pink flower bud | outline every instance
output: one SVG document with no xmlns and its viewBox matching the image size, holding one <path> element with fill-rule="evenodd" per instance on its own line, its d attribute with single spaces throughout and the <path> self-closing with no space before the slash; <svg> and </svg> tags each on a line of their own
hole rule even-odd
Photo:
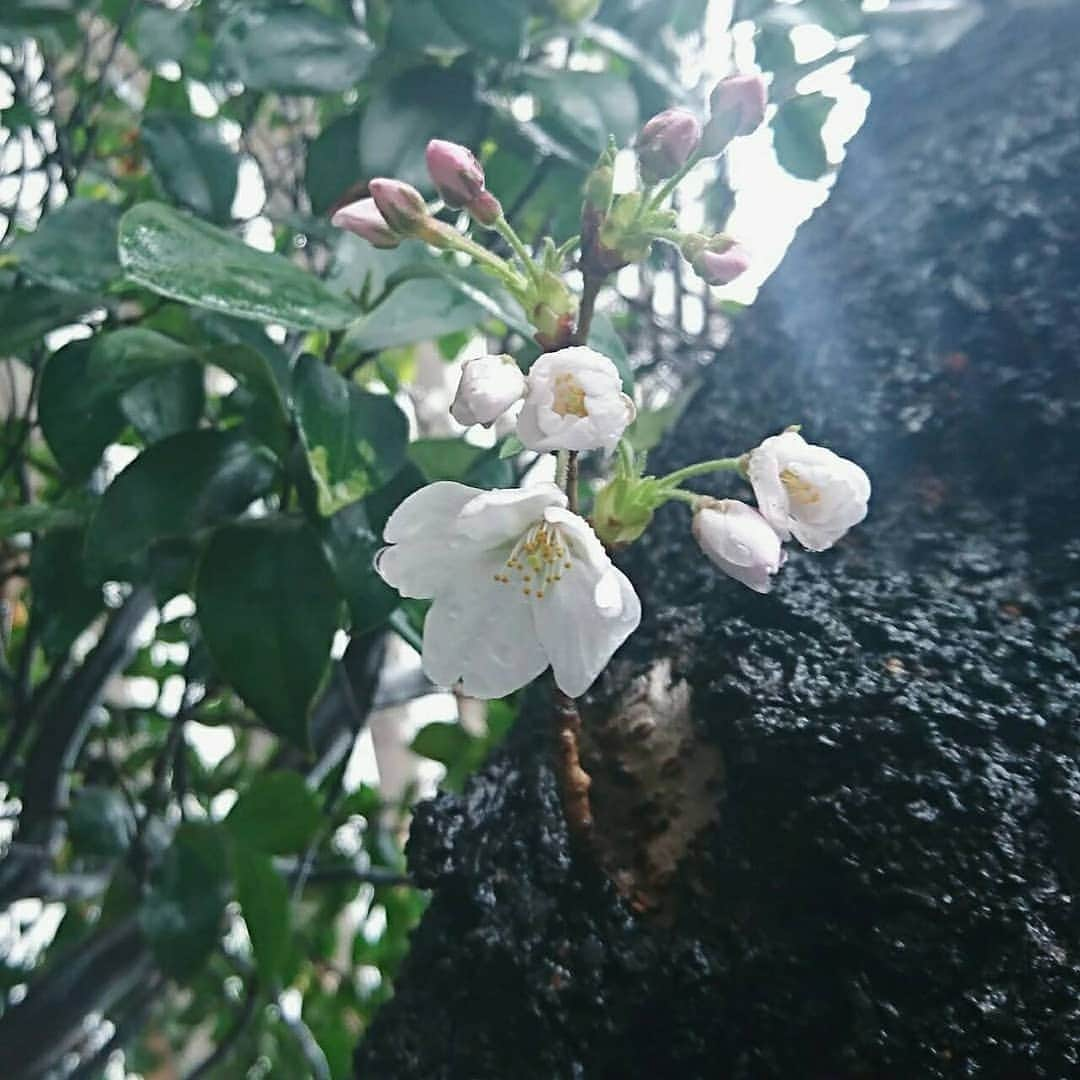
<svg viewBox="0 0 1080 1080">
<path fill-rule="evenodd" d="M 637 138 L 636 147 L 643 179 L 650 183 L 673 176 L 686 162 L 697 148 L 700 141 L 702 128 L 696 116 L 683 108 L 672 108 L 655 115 L 643 127 Z"/>
<path fill-rule="evenodd" d="M 478 160 L 469 149 L 459 144 L 443 140 L 433 139 L 428 144 L 426 150 L 426 162 L 432 181 L 440 196 L 449 207 L 460 208 L 468 204 L 483 192 L 485 183 L 484 171 Z"/>
<path fill-rule="evenodd" d="M 497 198 L 489 192 L 484 190 L 467 204 L 465 208 L 476 222 L 488 228 L 494 228 L 495 224 L 502 216 L 503 211 L 501 204 Z"/>
<path fill-rule="evenodd" d="M 425 200 L 415 188 L 405 182 L 384 178 L 377 178 L 370 181 L 369 190 L 375 204 L 389 228 L 399 236 L 417 235 L 427 223 L 430 217 Z"/>
<path fill-rule="evenodd" d="M 692 260 L 693 269 L 710 285 L 726 285 L 745 272 L 751 264 L 750 253 L 741 243 L 726 239 L 719 242 L 714 240 L 712 245 L 694 256 Z"/>
<path fill-rule="evenodd" d="M 347 204 L 335 212 L 331 219 L 333 225 L 351 232 L 367 241 L 377 248 L 386 249 L 396 248 L 399 244 L 399 238 L 389 227 L 379 211 L 373 198 L 365 198 L 358 201 Z"/>
<path fill-rule="evenodd" d="M 720 153 L 733 137 L 750 135 L 763 122 L 767 101 L 767 86 L 760 75 L 735 75 L 720 81 L 710 94 L 710 117 L 705 127 L 702 139 L 702 146 L 706 153 L 714 155 Z"/>
</svg>

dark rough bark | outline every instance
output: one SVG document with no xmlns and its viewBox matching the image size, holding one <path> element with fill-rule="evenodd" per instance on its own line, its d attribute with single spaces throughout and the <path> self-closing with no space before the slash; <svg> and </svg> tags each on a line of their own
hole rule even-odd
<svg viewBox="0 0 1080 1080">
<path fill-rule="evenodd" d="M 1080 925 L 1073 897 L 1080 884 L 1080 456 L 1076 441 L 1080 408 L 1080 10 L 1070 3 L 987 19 L 947 56 L 885 76 L 830 204 L 809 223 L 655 462 L 658 471 L 747 446 L 788 423 L 866 465 L 875 483 L 871 518 L 829 555 L 794 554 L 774 595 L 764 599 L 714 574 L 694 548 L 683 507 L 669 507 L 626 560 L 648 614 L 585 715 L 602 874 L 589 857 L 571 854 L 550 766 L 549 717 L 537 706 L 461 798 L 445 795 L 419 809 L 409 848 L 413 873 L 435 893 L 392 1000 L 358 1050 L 356 1075 L 377 1080 L 600 1077 L 1063 1077 L 1080 1075 Z M 652 666 L 652 686 L 632 683 Z"/>
</svg>

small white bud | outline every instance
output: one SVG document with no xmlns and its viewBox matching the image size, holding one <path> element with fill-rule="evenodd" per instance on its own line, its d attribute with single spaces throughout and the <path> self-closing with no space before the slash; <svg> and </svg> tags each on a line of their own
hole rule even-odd
<svg viewBox="0 0 1080 1080">
<path fill-rule="evenodd" d="M 771 577 L 777 573 L 786 559 L 777 533 L 757 510 L 747 504 L 731 499 L 720 500 L 704 499 L 694 514 L 692 527 L 693 535 L 704 553 L 720 570 L 759 593 L 768 593 L 772 587 Z"/>
<path fill-rule="evenodd" d="M 525 377 L 511 356 L 503 354 L 479 357 L 465 362 L 457 391 L 450 409 L 452 417 L 466 427 L 475 424 L 490 425 L 525 395 L 526 385 Z"/>
</svg>

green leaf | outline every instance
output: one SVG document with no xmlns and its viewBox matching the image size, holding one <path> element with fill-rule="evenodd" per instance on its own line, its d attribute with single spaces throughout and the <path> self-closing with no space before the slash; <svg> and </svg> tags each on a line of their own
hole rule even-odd
<svg viewBox="0 0 1080 1080">
<path fill-rule="evenodd" d="M 86 582 L 83 573 L 84 532 L 80 530 L 61 529 L 39 537 L 34 544 L 31 555 L 30 584 L 34 617 L 39 628 L 42 648 L 50 662 L 64 657 L 77 637 L 103 609 L 101 587 Z"/>
<path fill-rule="evenodd" d="M 331 644 L 338 625 L 339 598 L 335 582 L 317 537 L 303 523 L 277 518 L 268 518 L 222 528 L 212 539 L 199 568 L 196 593 L 199 620 L 207 646 L 218 670 L 272 731 L 306 748 L 308 712 L 329 664 Z"/>
<path fill-rule="evenodd" d="M 349 90 L 364 79 L 373 51 L 371 45 L 353 26 L 310 9 L 269 10 L 255 9 L 237 12 L 222 24 L 215 39 L 213 64 L 222 79 L 239 81 L 251 90 L 275 90 L 284 92 L 322 94 Z"/>
<path fill-rule="evenodd" d="M 202 366 L 192 360 L 163 370 L 142 380 L 123 393 L 119 400 L 122 413 L 148 444 L 197 427 L 205 404 L 204 378 Z"/>
<path fill-rule="evenodd" d="M 477 302 L 441 276 L 415 278 L 400 285 L 378 306 L 348 331 L 343 344 L 345 348 L 359 351 L 375 351 L 432 339 L 448 333 L 473 328 L 485 318 L 485 311 Z"/>
<path fill-rule="evenodd" d="M 195 354 L 190 347 L 162 333 L 138 325 L 118 329 L 97 335 L 92 341 L 90 358 L 86 376 L 91 385 L 102 388 L 125 389 L 153 374 L 194 358 Z"/>
<path fill-rule="evenodd" d="M 136 50 L 149 69 L 169 61 L 181 62 L 193 44 L 197 28 L 194 13 L 189 11 L 178 11 L 155 7 L 145 7 L 136 14 L 132 31 Z"/>
<path fill-rule="evenodd" d="M 829 168 L 824 144 L 821 137 L 821 128 L 836 101 L 818 92 L 789 99 L 779 109 L 773 121 L 774 146 L 780 165 L 793 176 L 806 180 L 815 180 L 821 177 Z"/>
<path fill-rule="evenodd" d="M 328 518 L 324 525 L 324 542 L 340 591 L 347 602 L 353 633 L 366 632 L 384 624 L 398 603 L 398 594 L 374 570 L 374 557 L 383 544 L 377 531 L 372 527 L 364 501 L 357 501 L 343 508 Z"/>
<path fill-rule="evenodd" d="M 20 271 L 37 283 L 62 291 L 99 294 L 121 273 L 116 256 L 116 240 L 119 211 L 105 202 L 75 197 L 44 217 L 34 232 L 19 238 L 13 249 L 18 258 Z"/>
<path fill-rule="evenodd" d="M 394 0 L 387 36 L 387 45 L 392 51 L 404 53 L 422 53 L 437 57 L 452 58 L 467 50 L 467 44 L 451 27 L 439 11 L 439 5 L 446 0 Z"/>
<path fill-rule="evenodd" d="M 555 71 L 534 67 L 525 78 L 525 87 L 537 97 L 540 104 L 540 115 L 537 122 L 546 130 L 551 129 L 555 135 L 566 134 L 578 140 L 596 154 L 605 147 L 611 135 L 621 144 L 629 142 L 636 133 L 639 121 L 637 98 L 630 82 L 624 77 L 605 72 Z"/>
<path fill-rule="evenodd" d="M 131 559 L 145 550 L 152 542 L 171 537 L 189 537 L 204 528 L 238 514 L 269 489 L 275 477 L 276 468 L 269 453 L 235 432 L 204 429 L 179 434 L 153 444 L 128 465 L 105 492 L 88 528 L 85 551 L 88 576 L 95 580 L 127 570 Z"/>
<path fill-rule="evenodd" d="M 164 205 L 151 202 L 135 206 L 120 219 L 119 246 L 121 264 L 133 280 L 159 294 L 237 317 L 301 328 L 343 329 L 357 317 L 354 307 L 329 291 L 319 280 L 280 256 L 255 250 L 227 232 Z"/>
<path fill-rule="evenodd" d="M 360 118 L 354 114 L 346 114 L 334 120 L 308 145 L 305 172 L 305 185 L 311 200 L 312 210 L 315 214 L 324 215 L 355 185 L 360 174 Z"/>
<path fill-rule="evenodd" d="M 82 789 L 74 801 L 68 816 L 68 831 L 78 855 L 120 856 L 126 852 L 135 834 L 136 822 L 130 805 L 118 789 L 95 786 L 89 786 Z"/>
<path fill-rule="evenodd" d="M 598 312 L 594 316 L 589 335 L 589 344 L 613 361 L 619 373 L 625 393 L 632 395 L 634 388 L 634 377 L 625 346 L 610 317 L 604 312 Z"/>
<path fill-rule="evenodd" d="M 221 368 L 238 379 L 250 400 L 247 410 L 248 423 L 253 436 L 267 445 L 283 460 L 287 455 L 290 445 L 290 422 L 288 408 L 281 385 L 269 360 L 261 353 L 244 345 L 237 344 L 212 348 L 204 354 L 204 360 Z"/>
<path fill-rule="evenodd" d="M 287 961 L 291 936 L 289 890 L 285 880 L 275 869 L 269 856 L 243 847 L 234 849 L 234 863 L 238 901 L 248 929 L 257 970 L 264 985 L 272 986 L 281 979 Z"/>
<path fill-rule="evenodd" d="M 16 287 L 9 287 L 0 292 L 0 354 L 15 354 L 28 345 L 37 344 L 44 335 L 53 329 L 76 322 L 96 306 L 95 297 L 89 294 L 60 291 L 36 284 L 21 284 Z"/>
<path fill-rule="evenodd" d="M 408 437 L 408 421 L 391 397 L 362 391 L 312 356 L 302 356 L 297 363 L 294 380 L 295 405 L 301 433 L 316 487 L 318 511 L 325 516 L 381 487 L 395 475 L 404 460 Z"/>
<path fill-rule="evenodd" d="M 70 343 L 47 359 L 42 376 L 39 398 L 38 413 L 45 440 L 60 466 L 75 479 L 84 479 L 96 467 L 105 448 L 123 429 L 125 422 L 117 402 L 115 387 L 99 385 L 89 378 L 88 371 L 93 341 L 79 340 Z"/>
<path fill-rule="evenodd" d="M 476 50 L 506 60 L 516 60 L 524 46 L 528 7 L 522 0 L 488 0 L 483 4 L 470 3 L 459 0 L 436 0 L 435 7 L 447 24 Z"/>
<path fill-rule="evenodd" d="M 229 222 L 237 187 L 239 160 L 221 138 L 214 123 L 194 117 L 164 112 L 147 112 L 142 119 L 141 138 L 158 179 L 166 193 L 187 209 L 216 222 Z"/>
<path fill-rule="evenodd" d="M 496 448 L 482 448 L 467 443 L 461 438 L 448 437 L 416 440 L 409 445 L 408 457 L 422 472 L 426 481 L 450 480 L 481 488 L 504 487 L 513 484 L 513 470 Z"/>
<path fill-rule="evenodd" d="M 470 145 L 478 133 L 483 114 L 476 104 L 474 78 L 458 69 L 446 69 L 432 66 L 414 69 L 392 80 L 373 95 L 366 109 L 361 123 L 359 145 L 361 149 L 362 173 L 367 176 L 394 176 L 427 191 L 432 190 L 424 155 L 427 142 L 435 137 Z"/>
<path fill-rule="evenodd" d="M 154 877 L 150 888 L 139 910 L 140 924 L 162 969 L 178 979 L 187 980 L 200 969 L 218 940 L 230 887 L 226 850 L 219 826 L 199 823 L 187 823 L 180 826 Z"/>
<path fill-rule="evenodd" d="M 70 529 L 81 525 L 87 515 L 88 505 L 71 505 L 38 503 L 0 509 L 0 538 L 24 532 L 42 533 L 55 529 Z"/>
<path fill-rule="evenodd" d="M 457 763 L 468 751 L 473 738 L 457 722 L 437 722 L 428 724 L 419 730 L 410 747 L 413 752 L 441 763 L 449 767 Z"/>
<path fill-rule="evenodd" d="M 257 774 L 243 791 L 224 822 L 239 847 L 269 855 L 280 854 L 299 854 L 307 847 L 323 819 L 315 796 L 299 773 L 281 770 Z"/>
</svg>

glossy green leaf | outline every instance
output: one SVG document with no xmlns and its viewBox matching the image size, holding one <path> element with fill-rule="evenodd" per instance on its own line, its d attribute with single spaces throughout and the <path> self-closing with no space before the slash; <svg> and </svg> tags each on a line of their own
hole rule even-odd
<svg viewBox="0 0 1080 1080">
<path fill-rule="evenodd" d="M 231 889 L 226 850 L 220 826 L 198 823 L 181 824 L 155 875 L 150 888 L 139 909 L 140 924 L 163 971 L 179 979 L 189 978 L 199 970 L 216 944 L 222 929 L 224 911 Z"/>
<path fill-rule="evenodd" d="M 317 279 L 279 255 L 258 251 L 229 233 L 162 204 L 150 202 L 135 206 L 121 218 L 119 233 L 120 261 L 131 279 L 160 294 L 233 316 L 303 328 L 343 329 L 357 316 L 353 306 L 333 294 Z"/>
<path fill-rule="evenodd" d="M 413 69 L 389 82 L 373 95 L 365 111 L 360 130 L 362 174 L 368 176 L 394 176 L 428 191 L 432 190 L 424 158 L 426 144 L 433 137 L 471 145 L 478 133 L 482 115 L 477 105 L 473 79 L 457 69 L 448 70 L 433 66 Z"/>
<path fill-rule="evenodd" d="M 301 854 L 308 845 L 323 820 L 315 795 L 299 773 L 282 770 L 256 774 L 236 802 L 226 819 L 226 825 L 238 846 L 265 854 Z"/>
<path fill-rule="evenodd" d="M 487 0 L 482 4 L 450 0 L 436 0 L 435 7 L 445 21 L 461 38 L 478 51 L 506 60 L 517 59 L 524 46 L 528 7 L 524 0 Z"/>
<path fill-rule="evenodd" d="M 130 561 L 154 542 L 171 537 L 189 537 L 211 525 L 241 513 L 255 499 L 269 490 L 276 472 L 272 456 L 239 433 L 204 429 L 180 434 L 153 444 L 133 461 L 108 487 L 87 529 L 86 548 L 87 573 L 96 581 L 112 573 L 123 573 Z"/>
<path fill-rule="evenodd" d="M 239 159 L 221 138 L 214 123 L 191 116 L 162 112 L 144 115 L 141 130 L 142 141 L 161 186 L 169 196 L 182 206 L 214 222 L 228 222 L 231 217 L 231 207 L 237 190 Z"/>
<path fill-rule="evenodd" d="M 104 389 L 111 386 L 118 390 L 125 389 L 153 374 L 194 358 L 195 354 L 190 347 L 162 333 L 140 326 L 130 326 L 97 335 L 92 341 L 90 358 L 86 376 L 94 387 Z"/>
<path fill-rule="evenodd" d="M 242 82 L 248 89 L 318 94 L 344 91 L 358 84 L 365 75 L 373 50 L 362 34 L 346 22 L 326 16 L 309 8 L 279 10 L 254 8 L 238 11 L 222 24 L 215 39 L 214 64 L 220 78 Z"/>
<path fill-rule="evenodd" d="M 86 478 L 98 463 L 105 448 L 123 429 L 125 421 L 118 405 L 115 387 L 94 382 L 88 375 L 92 346 L 92 340 L 79 340 L 70 343 L 47 359 L 42 377 L 39 398 L 38 415 L 46 442 L 61 467 L 75 479 Z"/>
<path fill-rule="evenodd" d="M 203 367 L 195 361 L 187 361 L 156 373 L 138 382 L 123 393 L 119 399 L 120 409 L 126 418 L 148 444 L 197 427 L 203 412 L 205 400 Z"/>
<path fill-rule="evenodd" d="M 316 535 L 303 523 L 277 518 L 267 518 L 222 528 L 211 540 L 198 572 L 196 598 L 200 625 L 215 666 L 271 731 L 306 747 L 308 712 L 329 664 L 331 644 L 338 625 L 339 598 L 336 583 Z"/>
<path fill-rule="evenodd" d="M 316 488 L 319 513 L 325 516 L 377 489 L 390 480 L 403 463 L 408 439 L 408 421 L 391 397 L 362 391 L 312 356 L 302 356 L 297 364 L 294 383 L 295 405 L 301 432 Z"/>
<path fill-rule="evenodd" d="M 245 345 L 236 344 L 216 347 L 206 351 L 202 356 L 205 361 L 221 368 L 236 378 L 241 385 L 241 390 L 248 400 L 246 408 L 248 422 L 252 436 L 267 445 L 283 460 L 288 453 L 291 439 L 288 407 L 283 390 L 272 365 L 265 355 Z"/>
<path fill-rule="evenodd" d="M 46 333 L 61 326 L 77 322 L 97 305 L 95 297 L 89 294 L 64 291 L 29 283 L 16 286 L 0 278 L 0 354 L 16 354 L 28 345 L 36 344 Z"/>
<path fill-rule="evenodd" d="M 120 273 L 116 252 L 118 210 L 106 202 L 75 197 L 44 217 L 34 232 L 20 238 L 14 247 L 20 271 L 35 282 L 57 290 L 80 293 L 101 294 Z"/>
<path fill-rule="evenodd" d="M 264 985 L 272 986 L 281 978 L 287 958 L 291 934 L 289 892 L 286 881 L 275 869 L 269 856 L 244 847 L 233 849 L 237 896 L 241 911 L 248 929 L 257 970 Z M 280 813 L 281 809 L 273 809 L 271 813 Z"/>
<path fill-rule="evenodd" d="M 356 184 L 360 173 L 360 118 L 355 114 L 347 114 L 332 121 L 308 146 L 305 171 L 305 185 L 315 214 L 324 215 Z"/>
<path fill-rule="evenodd" d="M 442 277 L 431 276 L 407 281 L 397 287 L 389 297 L 347 331 L 344 347 L 358 351 L 374 351 L 436 338 L 445 334 L 474 327 L 484 319 L 485 311 L 474 299 Z"/>
<path fill-rule="evenodd" d="M 821 135 L 821 128 L 835 104 L 835 100 L 819 92 L 790 99 L 781 106 L 773 120 L 774 145 L 779 163 L 787 172 L 800 179 L 815 180 L 821 177 L 829 168 L 824 144 Z"/>
<path fill-rule="evenodd" d="M 374 570 L 374 558 L 383 543 L 370 521 L 365 501 L 357 501 L 334 513 L 324 524 L 324 542 L 340 591 L 348 605 L 352 631 L 356 633 L 371 630 L 383 624 L 397 605 L 399 596 Z"/>
</svg>

